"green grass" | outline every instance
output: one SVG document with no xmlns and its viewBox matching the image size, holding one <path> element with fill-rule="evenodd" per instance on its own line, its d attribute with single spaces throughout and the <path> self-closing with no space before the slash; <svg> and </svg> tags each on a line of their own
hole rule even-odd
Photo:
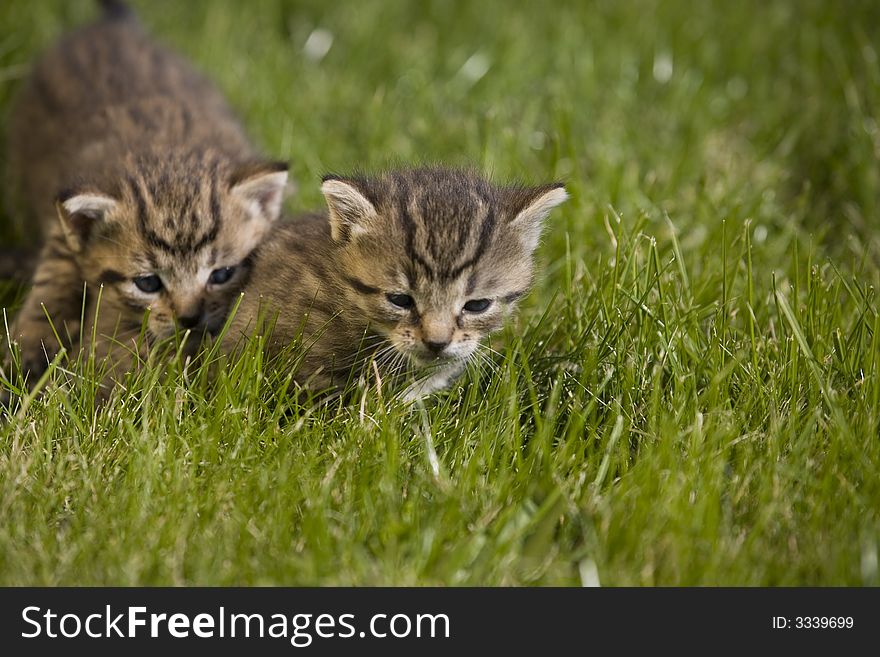
<svg viewBox="0 0 880 657">
<path fill-rule="evenodd" d="M 321 407 L 296 394 L 284 372 L 248 357 L 222 371 L 211 385 L 204 369 L 162 377 L 149 367 L 98 413 L 89 410 L 93 382 L 56 384 L 0 428 L 0 584 L 580 584 L 598 577 L 602 584 L 877 585 L 880 538 L 880 322 L 876 292 L 880 279 L 880 60 L 880 13 L 871 2 L 555 2 L 229 2 L 136 2 L 145 23 L 219 82 L 267 152 L 290 159 L 299 188 L 290 210 L 320 207 L 319 174 L 417 160 L 479 165 L 500 180 L 566 180 L 574 198 L 552 218 L 541 254 L 543 277 L 515 323 L 491 342 L 501 354 L 427 409 L 407 410 L 372 390 L 347 404 Z M 93 16 L 92 2 L 6 0 L 1 9 L 0 66 L 0 110 L 4 113 L 32 55 L 64 30 Z M 320 62 L 303 57 L 303 44 L 316 27 L 333 33 L 333 46 Z"/>
</svg>

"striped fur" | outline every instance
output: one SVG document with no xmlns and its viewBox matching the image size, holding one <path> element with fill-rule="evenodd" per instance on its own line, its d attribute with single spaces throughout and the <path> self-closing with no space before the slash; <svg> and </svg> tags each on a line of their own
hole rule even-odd
<svg viewBox="0 0 880 657">
<path fill-rule="evenodd" d="M 14 194 L 24 236 L 44 243 L 31 290 L 12 328 L 32 381 L 61 346 L 75 349 L 80 329 L 97 331 L 99 356 L 116 349 L 114 336 L 124 342 L 139 332 L 146 309 L 148 342 L 167 337 L 184 324 L 198 333 L 216 331 L 224 322 L 230 302 L 247 278 L 248 259 L 277 216 L 286 177 L 286 165 L 262 161 L 221 94 L 182 59 L 154 43 L 120 3 L 108 3 L 104 19 L 70 34 L 43 56 L 22 89 L 13 112 L 9 142 Z M 159 276 L 162 289 L 149 295 L 137 287 L 134 279 L 153 274 Z M 212 271 L 228 267 L 237 268 L 222 285 L 209 282 Z M 79 327 L 83 305 L 87 308 L 88 325 Z M 63 340 L 59 345 L 46 313 Z M 95 308 L 100 289 L 100 310 Z"/>
<path fill-rule="evenodd" d="M 327 217 L 312 215 L 277 227 L 258 253 L 245 294 L 224 345 L 232 351 L 243 336 L 258 332 L 275 322 L 269 348 L 276 352 L 299 340 L 308 352 L 297 380 L 323 386 L 347 380 L 352 365 L 361 366 L 374 356 L 384 374 L 416 369 L 417 379 L 404 395 L 411 400 L 447 386 L 462 369 L 485 336 L 497 329 L 532 285 L 534 248 L 547 213 L 567 197 L 561 183 L 533 188 L 495 186 L 475 173 L 436 167 L 397 171 L 378 177 L 327 176 L 322 184 L 329 210 Z M 412 298 L 412 307 L 404 308 L 391 301 L 403 294 Z M 487 308 L 469 312 L 467 302 L 487 302 Z"/>
</svg>

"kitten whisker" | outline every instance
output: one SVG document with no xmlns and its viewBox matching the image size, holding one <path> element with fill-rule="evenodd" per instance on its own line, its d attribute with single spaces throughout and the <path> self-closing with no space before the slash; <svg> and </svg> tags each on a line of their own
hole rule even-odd
<svg viewBox="0 0 880 657">
<path fill-rule="evenodd" d="M 339 367 L 352 369 L 357 368 L 362 368 L 367 365 L 370 361 L 376 359 L 379 353 L 373 348 L 369 349 L 363 349 L 354 354 L 337 361 Z M 394 347 L 389 346 L 387 347 L 382 347 L 381 351 Z"/>
<path fill-rule="evenodd" d="M 496 351 L 488 347 L 482 346 L 478 346 L 474 353 L 484 361 L 488 365 L 493 368 L 493 371 L 497 373 L 502 367 L 490 357 L 489 354 L 494 354 L 503 359 L 503 355 Z"/>
<path fill-rule="evenodd" d="M 504 359 L 505 355 L 488 345 L 484 344 L 478 345 L 478 349 L 480 349 L 499 357 L 500 358 Z"/>
</svg>

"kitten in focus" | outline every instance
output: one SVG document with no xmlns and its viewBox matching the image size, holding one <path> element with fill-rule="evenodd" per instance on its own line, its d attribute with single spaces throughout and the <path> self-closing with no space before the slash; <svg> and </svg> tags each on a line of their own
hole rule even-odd
<svg viewBox="0 0 880 657">
<path fill-rule="evenodd" d="M 328 215 L 310 215 L 278 225 L 256 253 L 249 283 L 223 343 L 227 353 L 235 350 L 243 338 L 272 328 L 266 344 L 273 354 L 298 341 L 305 353 L 294 379 L 313 388 L 342 386 L 354 371 L 375 365 L 381 376 L 409 375 L 414 379 L 402 395 L 405 401 L 417 400 L 449 386 L 475 354 L 483 338 L 499 328 L 533 283 L 533 255 L 549 212 L 568 197 L 562 183 L 530 187 L 493 185 L 476 173 L 437 167 L 396 171 L 377 177 L 327 175 L 321 187 L 328 206 Z"/>
</svg>

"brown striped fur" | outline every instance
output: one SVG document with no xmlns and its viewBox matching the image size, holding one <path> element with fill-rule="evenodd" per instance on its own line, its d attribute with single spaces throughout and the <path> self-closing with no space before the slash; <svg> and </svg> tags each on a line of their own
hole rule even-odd
<svg viewBox="0 0 880 657">
<path fill-rule="evenodd" d="M 447 386 L 462 370 L 485 336 L 498 328 L 531 286 L 533 275 L 533 252 L 548 212 L 567 197 L 561 183 L 531 188 L 494 186 L 476 173 L 436 167 L 391 172 L 379 177 L 326 176 L 322 188 L 330 210 L 327 216 L 311 215 L 277 227 L 258 252 L 244 296 L 223 346 L 232 351 L 243 337 L 275 324 L 268 345 L 274 353 L 299 340 L 308 353 L 296 379 L 320 386 L 338 384 L 373 357 L 383 376 L 416 369 L 417 378 L 403 395 L 412 400 Z M 486 309 L 468 311 L 467 302 L 488 302 Z M 402 307 L 391 300 L 402 301 L 401 294 L 412 299 L 412 307 Z"/>
<path fill-rule="evenodd" d="M 111 1 L 103 19 L 70 34 L 40 59 L 17 99 L 10 127 L 10 162 L 22 233 L 44 244 L 32 288 L 11 329 L 32 382 L 60 347 L 76 347 L 79 330 L 97 331 L 99 356 L 117 348 L 114 338 L 124 341 L 139 332 L 146 309 L 148 342 L 167 337 L 182 327 L 198 333 L 215 331 L 224 323 L 230 301 L 247 279 L 249 257 L 279 213 L 287 165 L 262 161 L 221 94 L 181 58 L 154 43 L 130 14 Z M 158 275 L 162 289 L 147 294 L 137 287 L 135 278 Z M 233 267 L 232 275 L 220 285 L 208 280 L 213 271 Z M 84 303 L 90 318 L 86 326 L 79 327 Z M 45 314 L 63 339 L 60 345 Z M 94 313 L 100 290 L 100 309 Z"/>
</svg>

